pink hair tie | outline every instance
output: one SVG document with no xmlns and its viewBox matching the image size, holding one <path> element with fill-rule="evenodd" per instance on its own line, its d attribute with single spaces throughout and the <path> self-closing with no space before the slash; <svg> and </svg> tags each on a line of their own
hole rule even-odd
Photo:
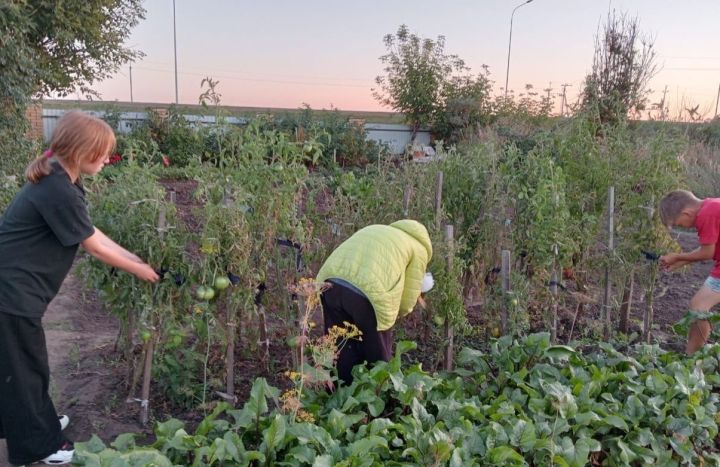
<svg viewBox="0 0 720 467">
<path fill-rule="evenodd" d="M 43 153 L 43 156 L 47 158 L 51 158 L 53 156 L 53 152 L 50 148 Z"/>
</svg>

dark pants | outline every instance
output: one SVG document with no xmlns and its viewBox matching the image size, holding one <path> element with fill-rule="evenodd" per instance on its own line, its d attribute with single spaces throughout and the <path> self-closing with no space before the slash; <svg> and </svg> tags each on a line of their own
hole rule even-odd
<svg viewBox="0 0 720 467">
<path fill-rule="evenodd" d="M 349 385 L 353 379 L 351 372 L 354 366 L 363 362 L 372 363 L 379 361 L 389 361 L 393 354 L 393 330 L 378 331 L 375 311 L 367 298 L 360 294 L 344 286 L 333 283 L 329 289 L 322 293 L 321 300 L 323 308 L 324 326 L 326 334 L 332 326 L 344 327 L 343 322 L 347 321 L 357 326 L 362 333 L 362 340 L 352 339 L 348 340 L 340 352 L 336 365 L 338 372 L 339 379 Z"/>
<path fill-rule="evenodd" d="M 0 312 L 0 438 L 6 438 L 9 461 L 14 464 L 28 464 L 43 458 L 57 451 L 64 442 L 57 414 L 48 393 L 49 385 L 49 365 L 44 331 L 41 324 L 41 319 L 24 318 Z"/>
</svg>

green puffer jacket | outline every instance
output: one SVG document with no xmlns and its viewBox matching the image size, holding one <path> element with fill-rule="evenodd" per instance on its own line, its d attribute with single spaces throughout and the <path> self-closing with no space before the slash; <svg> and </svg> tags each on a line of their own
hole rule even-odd
<svg viewBox="0 0 720 467">
<path fill-rule="evenodd" d="M 422 281 L 428 264 L 432 256 L 432 245 L 426 228 L 417 221 L 405 219 L 395 222 L 390 225 L 371 225 L 361 229 L 341 244 L 328 258 L 318 273 L 317 280 L 320 282 L 335 278 L 349 282 L 365 294 L 375 310 L 378 331 L 389 330 L 395 323 L 398 317 L 410 313 L 414 307 L 420 294 Z"/>
</svg>

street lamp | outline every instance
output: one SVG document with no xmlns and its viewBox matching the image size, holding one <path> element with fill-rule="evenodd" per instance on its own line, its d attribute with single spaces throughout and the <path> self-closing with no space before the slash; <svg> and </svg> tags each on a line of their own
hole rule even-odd
<svg viewBox="0 0 720 467">
<path fill-rule="evenodd" d="M 507 65 L 505 87 L 505 97 L 507 97 L 508 91 L 509 70 L 510 64 L 510 55 L 512 39 L 512 30 L 513 18 L 516 10 L 521 7 L 527 4 L 532 2 L 534 0 L 528 0 L 515 7 L 512 12 L 510 22 L 510 28 L 508 50 Z"/>
<path fill-rule="evenodd" d="M 175 0 L 173 0 L 173 29 L 174 51 L 174 62 L 175 84 L 175 104 L 178 105 L 178 88 L 177 67 L 177 57 L 176 34 L 176 25 L 175 4 Z"/>
</svg>

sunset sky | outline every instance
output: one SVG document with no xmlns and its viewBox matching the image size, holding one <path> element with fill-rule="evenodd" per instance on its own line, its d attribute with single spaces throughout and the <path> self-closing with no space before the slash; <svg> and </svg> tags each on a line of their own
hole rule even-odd
<svg viewBox="0 0 720 467">
<path fill-rule="evenodd" d="M 305 103 L 317 109 L 333 106 L 345 110 L 385 110 L 372 97 L 373 80 L 383 69 L 378 57 L 384 54 L 383 35 L 395 32 L 400 24 L 407 24 L 411 31 L 424 37 L 446 36 L 446 52 L 459 55 L 476 72 L 486 63 L 498 88 L 504 85 L 511 11 L 523 1 L 499 0 L 405 0 L 348 2 L 341 0 L 267 1 L 213 0 L 176 0 L 178 82 L 180 103 L 197 104 L 201 79 L 208 76 L 218 81 L 223 105 L 296 108 Z M 514 18 L 509 87 L 519 93 L 527 82 L 539 90 L 550 86 L 559 94 L 561 84 L 568 83 L 569 100 L 573 101 L 592 62 L 596 32 L 610 9 L 639 16 L 642 31 L 654 38 L 660 71 L 651 84 L 656 100 L 667 85 L 667 98 L 674 109 L 700 104 L 700 112 L 712 117 L 720 78 L 720 0 L 536 0 L 518 9 Z M 173 51 L 173 0 L 146 0 L 147 17 L 134 31 L 127 44 L 147 54 L 132 67 L 133 99 L 137 102 L 173 102 L 175 98 Z M 129 67 L 125 66 L 115 77 L 95 86 L 105 100 L 130 101 Z"/>
</svg>

